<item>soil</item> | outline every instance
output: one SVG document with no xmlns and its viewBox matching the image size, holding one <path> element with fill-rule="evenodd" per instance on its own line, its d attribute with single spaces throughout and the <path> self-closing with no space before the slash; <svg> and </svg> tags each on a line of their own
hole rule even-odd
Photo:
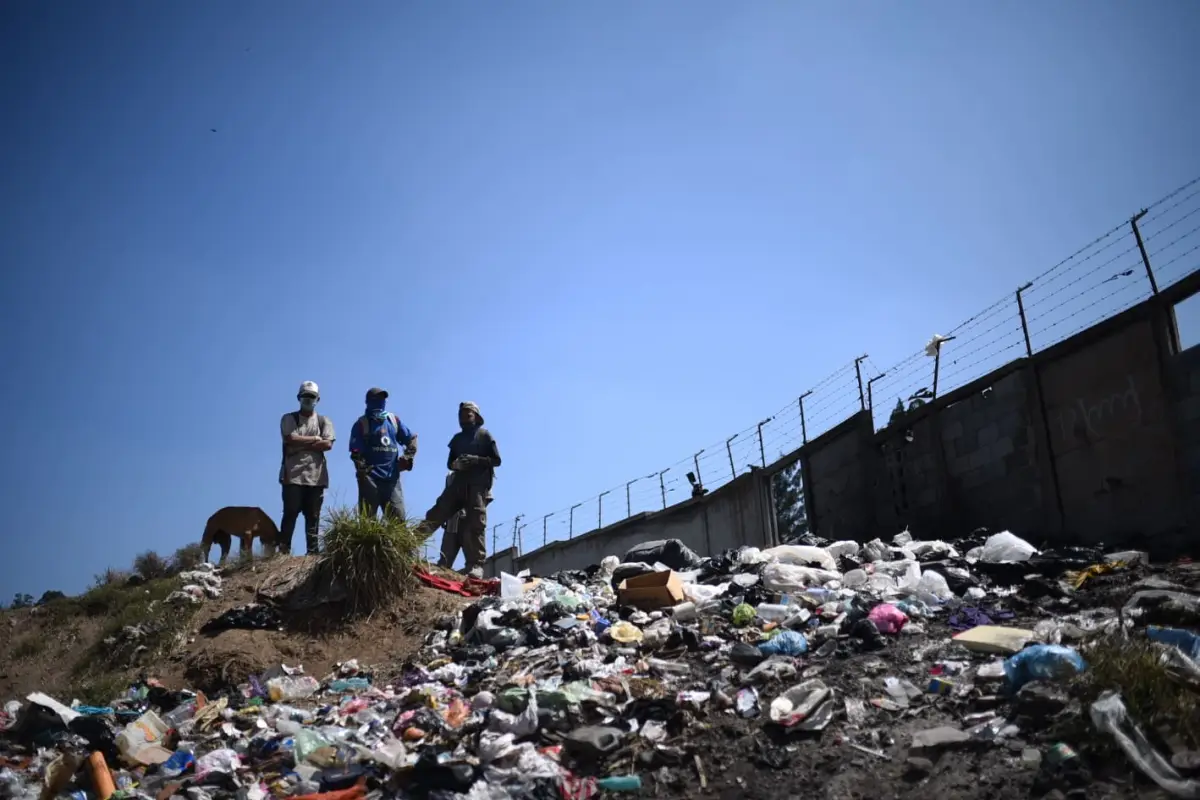
<svg viewBox="0 0 1200 800">
<path fill-rule="evenodd" d="M 363 667 L 389 668 L 414 654 L 438 617 L 456 611 L 469 599 L 418 585 L 396 608 L 348 623 L 338 610 L 300 612 L 284 615 L 285 627 L 283 631 L 227 630 L 212 635 L 199 633 L 205 623 L 230 609 L 255 602 L 259 588 L 280 578 L 280 574 L 311 567 L 306 558 L 268 560 L 224 576 L 222 596 L 201 605 L 166 659 L 144 667 L 133 666 L 106 676 L 115 685 L 143 674 L 158 679 L 168 687 L 213 690 L 243 682 L 248 676 L 280 664 L 302 665 L 308 674 L 323 676 L 338 663 L 355 657 Z M 44 691 L 68 703 L 72 698 L 64 695 L 79 687 L 80 656 L 99 641 L 109 621 L 108 616 L 60 615 L 46 607 L 0 612 L 0 700 L 20 698 L 33 691 Z"/>
</svg>

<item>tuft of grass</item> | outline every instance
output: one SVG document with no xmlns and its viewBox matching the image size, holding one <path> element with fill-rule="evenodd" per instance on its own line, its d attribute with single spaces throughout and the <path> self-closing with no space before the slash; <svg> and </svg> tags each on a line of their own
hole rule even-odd
<svg viewBox="0 0 1200 800">
<path fill-rule="evenodd" d="M 364 513 L 358 506 L 331 509 L 327 514 L 320 567 L 332 581 L 341 583 L 347 590 L 350 613 L 368 613 L 390 606 L 411 589 L 415 581 L 413 567 L 421 561 L 422 547 L 429 535 L 421 531 L 417 523 L 392 518 L 386 515 L 378 517 Z"/>
<path fill-rule="evenodd" d="M 1193 745 L 1200 744 L 1200 693 L 1175 674 L 1161 660 L 1161 649 L 1145 639 L 1112 637 L 1098 640 L 1083 653 L 1089 665 L 1083 679 L 1089 703 L 1105 689 L 1118 689 L 1132 718 L 1145 730 L 1163 725 L 1190 740 Z"/>
<path fill-rule="evenodd" d="M 199 565 L 204 562 L 204 553 L 200 543 L 193 543 L 182 547 L 177 550 L 171 560 L 174 571 L 179 572 L 193 570 Z"/>
<path fill-rule="evenodd" d="M 120 603 L 113 604 L 95 645 L 85 652 L 75 666 L 74 671 L 77 676 L 97 677 L 114 668 L 128 666 L 135 655 L 144 663 L 151 663 L 165 655 L 174 645 L 177 638 L 190 623 L 196 612 L 195 607 L 169 605 L 165 603 L 166 597 L 181 586 L 178 578 L 165 578 L 147 582 L 141 586 L 125 588 Z M 135 638 L 127 638 L 125 629 L 135 627 L 140 631 Z M 104 639 L 116 638 L 114 644 L 106 644 Z"/>
<path fill-rule="evenodd" d="M 13 648 L 11 652 L 11 659 L 17 660 L 34 657 L 38 655 L 45 650 L 47 643 L 45 637 L 38 634 L 32 634 L 19 641 Z"/>
<path fill-rule="evenodd" d="M 133 562 L 134 571 L 148 581 L 169 577 L 175 571 L 170 560 L 153 551 L 147 551 L 136 556 Z"/>
<path fill-rule="evenodd" d="M 67 702 L 77 699 L 85 704 L 100 707 L 107 707 L 115 700 L 125 696 L 132 682 L 125 673 L 112 673 L 89 677 L 78 681 L 70 686 L 64 697 Z"/>
</svg>

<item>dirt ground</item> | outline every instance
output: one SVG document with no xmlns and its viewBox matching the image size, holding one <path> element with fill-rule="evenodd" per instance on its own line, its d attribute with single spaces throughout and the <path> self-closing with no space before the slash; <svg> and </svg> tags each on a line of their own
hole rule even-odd
<svg viewBox="0 0 1200 800">
<path fill-rule="evenodd" d="M 282 571 L 305 567 L 305 557 L 261 562 L 225 576 L 221 598 L 207 600 L 196 611 L 165 659 L 146 666 L 117 669 L 104 676 L 103 688 L 116 687 L 140 674 L 159 679 L 170 688 L 215 688 L 245 681 L 247 677 L 279 664 L 302 665 L 308 674 L 325 675 L 338 663 L 355 657 L 361 665 L 387 669 L 413 654 L 438 617 L 462 607 L 468 599 L 419 585 L 396 609 L 345 625 L 313 611 L 285 615 L 286 627 L 283 631 L 227 630 L 212 635 L 199 633 L 205 623 L 230 609 L 256 601 L 258 589 Z M 0 700 L 18 699 L 33 691 L 45 691 L 69 703 L 71 691 L 80 691 L 81 660 L 111 626 L 111 615 L 66 614 L 47 607 L 0 612 Z"/>
</svg>

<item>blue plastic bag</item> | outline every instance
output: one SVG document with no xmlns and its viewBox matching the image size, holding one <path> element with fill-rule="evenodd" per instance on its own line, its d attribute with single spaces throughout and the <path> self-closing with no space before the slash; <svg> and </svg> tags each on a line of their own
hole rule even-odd
<svg viewBox="0 0 1200 800">
<path fill-rule="evenodd" d="M 1085 661 L 1074 649 L 1061 645 L 1034 645 L 1019 652 L 1004 661 L 1004 668 L 1009 686 L 1016 691 L 1029 682 L 1039 680 L 1053 681 L 1067 679 L 1085 670 L 1087 666 Z"/>
<path fill-rule="evenodd" d="M 808 648 L 807 640 L 804 635 L 790 630 L 784 630 L 773 638 L 759 645 L 758 649 L 765 655 L 775 655 L 798 656 L 807 652 Z"/>
<path fill-rule="evenodd" d="M 1190 631 L 1172 628 L 1167 628 L 1156 626 L 1148 626 L 1146 630 L 1149 639 L 1162 644 L 1173 646 L 1178 649 L 1192 661 L 1200 664 L 1200 636 Z"/>
</svg>

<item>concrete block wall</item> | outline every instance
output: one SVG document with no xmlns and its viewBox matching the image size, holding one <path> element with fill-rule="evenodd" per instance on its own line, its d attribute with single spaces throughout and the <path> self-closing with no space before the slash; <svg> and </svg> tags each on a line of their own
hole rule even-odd
<svg viewBox="0 0 1200 800">
<path fill-rule="evenodd" d="M 1084 541 L 1117 541 L 1135 537 L 1153 537 L 1184 525 L 1173 414 L 1161 365 L 1155 318 L 1144 318 L 1092 337 L 1085 345 L 1046 356 L 1040 367 L 1054 467 L 1062 500 L 1067 533 Z"/>
<path fill-rule="evenodd" d="M 804 447 L 808 480 L 806 496 L 811 522 L 815 521 L 814 533 L 832 539 L 859 538 L 862 531 L 872 529 L 874 517 L 870 476 L 875 467 L 871 444 L 873 434 L 870 414 L 860 412 Z"/>
<path fill-rule="evenodd" d="M 768 473 L 756 470 L 741 476 L 701 498 L 687 500 L 659 512 L 639 515 L 571 539 L 553 542 L 523 555 L 506 550 L 489 559 L 488 574 L 498 569 L 514 573 L 528 568 L 533 575 L 547 575 L 563 569 L 585 569 L 609 555 L 621 556 L 636 544 L 661 539 L 678 539 L 701 555 L 709 555 L 745 545 L 768 547 L 775 545 L 774 510 L 770 502 Z"/>
<path fill-rule="evenodd" d="M 965 397 L 941 410 L 937 415 L 949 484 L 948 489 L 956 523 L 967 530 L 982 526 L 1032 532 L 1043 526 L 1045 515 L 1041 476 L 1038 463 L 1037 400 L 1032 369 L 1025 361 L 1020 366 L 979 386 Z"/>
<path fill-rule="evenodd" d="M 1174 356 L 1171 360 L 1170 375 L 1173 391 L 1173 411 L 1179 436 L 1178 461 L 1183 481 L 1184 499 L 1187 518 L 1193 529 L 1200 526 L 1200 346 L 1194 346 Z"/>
</svg>

